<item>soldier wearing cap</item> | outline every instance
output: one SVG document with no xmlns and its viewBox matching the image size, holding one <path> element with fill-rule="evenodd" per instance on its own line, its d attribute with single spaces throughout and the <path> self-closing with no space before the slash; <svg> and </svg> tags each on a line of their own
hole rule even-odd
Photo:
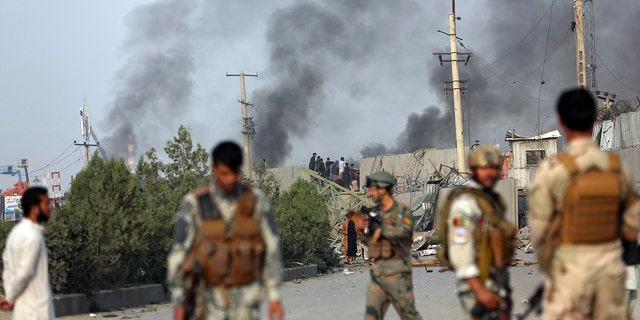
<svg viewBox="0 0 640 320">
<path fill-rule="evenodd" d="M 493 190 L 499 176 L 499 169 L 501 165 L 501 156 L 495 148 L 487 145 L 478 147 L 468 155 L 468 164 L 472 180 L 470 185 L 454 189 L 440 210 L 439 228 L 444 235 L 448 251 L 445 258 L 438 256 L 455 270 L 458 295 L 466 317 L 472 319 L 510 319 L 511 305 L 509 280 L 506 268 L 510 263 L 513 255 L 513 240 L 516 228 L 504 219 L 506 206 L 502 197 Z"/>
<path fill-rule="evenodd" d="M 592 127 L 596 118 L 596 103 L 591 93 L 583 89 L 573 89 L 563 93 L 557 102 L 556 109 L 561 127 L 568 142 L 563 152 L 544 161 L 537 170 L 534 183 L 528 196 L 529 220 L 531 228 L 531 237 L 540 266 L 545 275 L 545 285 L 542 306 L 544 319 L 629 319 L 624 297 L 625 264 L 622 259 L 623 253 L 621 242 L 633 244 L 630 253 L 637 252 L 637 235 L 640 224 L 640 207 L 636 196 L 634 179 L 629 169 L 615 153 L 601 151 L 592 139 Z M 595 174 L 598 179 L 584 180 Z M 576 197 L 585 197 L 580 201 L 575 201 Z"/>
<path fill-rule="evenodd" d="M 422 319 L 415 307 L 412 280 L 412 272 L 410 252 L 413 232 L 413 221 L 409 208 L 393 199 L 392 189 L 396 182 L 394 177 L 389 173 L 382 171 L 373 174 L 365 179 L 368 195 L 375 201 L 377 205 L 368 216 L 372 218 L 359 219 L 356 224 L 356 228 L 359 235 L 368 246 L 369 256 L 375 260 L 370 271 L 371 279 L 367 289 L 365 320 L 382 319 L 391 302 L 401 319 Z"/>
</svg>

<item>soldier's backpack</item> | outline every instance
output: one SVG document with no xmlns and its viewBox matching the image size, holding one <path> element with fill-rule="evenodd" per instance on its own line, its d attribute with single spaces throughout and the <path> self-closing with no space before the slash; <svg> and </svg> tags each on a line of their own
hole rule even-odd
<svg viewBox="0 0 640 320">
<path fill-rule="evenodd" d="M 503 248 L 502 253 L 502 261 L 505 266 L 510 265 L 515 251 L 515 240 L 516 228 L 509 222 L 505 219 L 506 205 L 502 199 L 491 195 L 481 190 L 469 187 L 458 187 L 452 191 L 439 210 L 437 218 L 437 224 L 441 245 L 437 253 L 437 257 L 442 264 L 453 270 L 455 269 L 450 261 L 449 254 L 450 250 L 449 245 L 449 237 L 447 224 L 450 214 L 450 208 L 453 201 L 460 196 L 464 194 L 469 194 L 475 200 L 482 212 L 484 222 L 477 224 L 473 234 L 475 245 L 476 258 L 479 262 L 481 277 L 486 279 L 493 258 L 489 242 L 489 235 L 487 230 L 487 224 L 492 228 L 496 228 L 501 231 Z"/>
</svg>

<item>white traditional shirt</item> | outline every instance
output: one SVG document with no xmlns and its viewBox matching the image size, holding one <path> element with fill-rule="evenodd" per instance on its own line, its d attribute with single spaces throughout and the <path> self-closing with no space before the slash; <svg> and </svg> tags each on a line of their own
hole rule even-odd
<svg viewBox="0 0 640 320">
<path fill-rule="evenodd" d="M 47 250 L 44 239 L 42 226 L 27 219 L 23 219 L 11 231 L 7 239 L 4 251 L 2 255 L 4 267 L 2 278 L 7 301 L 14 302 L 13 319 L 18 320 L 45 320 L 54 319 L 54 311 L 52 299 L 52 292 L 49 281 Z"/>
</svg>

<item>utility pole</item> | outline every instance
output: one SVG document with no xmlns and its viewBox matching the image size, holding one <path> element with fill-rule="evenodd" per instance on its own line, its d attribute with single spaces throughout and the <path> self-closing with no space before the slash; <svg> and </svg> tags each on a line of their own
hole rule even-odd
<svg viewBox="0 0 640 320">
<path fill-rule="evenodd" d="M 438 30 L 438 32 L 448 35 L 450 40 L 450 53 L 433 53 L 439 56 L 439 60 L 441 65 L 445 62 L 451 62 L 452 79 L 451 83 L 452 87 L 449 89 L 445 87 L 445 91 L 453 91 L 454 113 L 456 144 L 457 160 L 457 168 L 460 173 L 466 172 L 464 149 L 463 122 L 461 92 L 467 88 L 462 88 L 460 84 L 466 82 L 459 79 L 458 62 L 463 62 L 467 65 L 471 55 L 470 53 L 457 53 L 457 39 L 463 40 L 456 37 L 456 29 L 455 20 L 457 19 L 455 15 L 455 0 L 452 0 L 452 11 L 449 15 L 449 33 Z M 450 59 L 443 59 L 442 55 L 450 55 Z M 459 59 L 459 56 L 466 57 L 466 59 Z"/>
<path fill-rule="evenodd" d="M 17 166 L 20 168 L 24 168 L 25 172 L 26 180 L 27 185 L 29 186 L 30 184 L 28 172 L 28 168 L 29 164 L 28 163 L 28 159 L 20 159 Z"/>
<path fill-rule="evenodd" d="M 244 141 L 244 145 L 243 149 L 244 153 L 245 173 L 248 178 L 251 179 L 251 166 L 252 164 L 250 155 L 250 140 L 253 136 L 255 134 L 255 130 L 252 118 L 248 117 L 247 106 L 253 106 L 252 104 L 247 102 L 246 96 L 245 85 L 245 76 L 258 77 L 258 74 L 244 74 L 244 71 L 239 74 L 226 74 L 227 77 L 233 76 L 237 76 L 240 78 L 241 100 L 237 100 L 242 104 L 242 130 Z"/>
<path fill-rule="evenodd" d="M 593 93 L 597 90 L 596 73 L 596 68 L 595 33 L 593 10 L 593 0 L 574 0 L 574 20 L 572 23 L 572 30 L 574 30 L 576 50 L 576 79 L 578 87 L 586 89 Z"/>
<path fill-rule="evenodd" d="M 84 139 L 84 143 L 77 143 L 74 139 L 74 145 L 79 146 L 85 146 L 85 161 L 86 159 L 85 165 L 89 166 L 88 165 L 89 161 L 89 147 L 94 146 L 98 147 L 100 144 L 90 144 L 91 129 L 89 117 L 87 111 L 87 102 L 85 98 L 84 101 L 83 106 L 80 110 L 81 122 L 81 132 Z"/>
</svg>

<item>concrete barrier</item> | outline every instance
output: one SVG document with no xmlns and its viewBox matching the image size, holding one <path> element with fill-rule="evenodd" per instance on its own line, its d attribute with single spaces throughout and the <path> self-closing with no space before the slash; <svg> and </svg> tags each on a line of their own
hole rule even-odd
<svg viewBox="0 0 640 320">
<path fill-rule="evenodd" d="M 289 281 L 297 279 L 301 279 L 316 276 L 318 275 L 318 270 L 317 265 L 308 265 L 304 266 L 292 268 L 288 268 L 283 270 L 283 281 Z"/>
<path fill-rule="evenodd" d="M 169 301 L 170 297 L 161 284 L 149 284 L 140 286 L 110 290 L 102 290 L 95 293 L 91 300 L 84 294 L 55 295 L 53 299 L 56 317 L 79 314 L 85 314 L 96 309 L 103 311 L 107 311 L 159 303 L 165 302 Z M 283 281 L 290 281 L 312 277 L 318 275 L 318 269 L 316 264 L 292 268 L 283 269 Z M 10 313 L 0 312 L 0 320 L 9 319 Z"/>
</svg>

